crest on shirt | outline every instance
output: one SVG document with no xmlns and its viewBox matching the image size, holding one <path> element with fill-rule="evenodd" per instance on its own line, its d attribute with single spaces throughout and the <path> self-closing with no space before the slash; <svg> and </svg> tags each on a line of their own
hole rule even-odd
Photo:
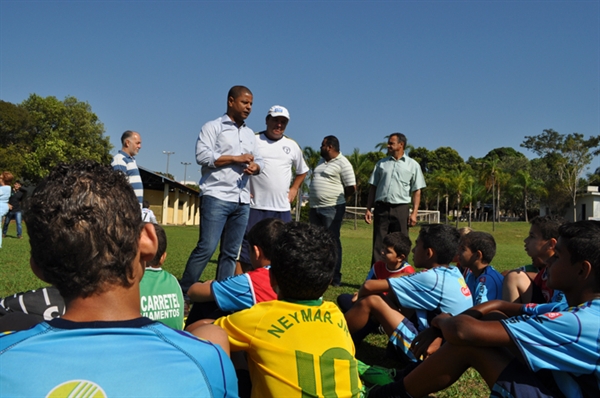
<svg viewBox="0 0 600 398">
<path fill-rule="evenodd" d="M 471 294 L 470 290 L 466 284 L 466 283 L 462 277 L 458 280 L 458 281 L 461 286 L 461 292 L 465 297 L 471 296 Z"/>
<path fill-rule="evenodd" d="M 282 147 L 284 152 L 287 154 L 289 154 L 291 151 L 290 147 L 286 146 L 284 146 Z"/>
<path fill-rule="evenodd" d="M 479 282 L 484 283 L 486 282 L 486 278 L 485 276 L 481 276 L 479 279 Z"/>
<path fill-rule="evenodd" d="M 547 317 L 551 320 L 553 320 L 561 316 L 562 316 L 562 314 L 558 312 L 549 312 L 549 313 L 542 314 Z"/>
</svg>

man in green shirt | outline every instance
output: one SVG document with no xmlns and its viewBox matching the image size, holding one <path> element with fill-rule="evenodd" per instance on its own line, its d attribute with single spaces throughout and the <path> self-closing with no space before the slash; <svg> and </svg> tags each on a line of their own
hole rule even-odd
<svg viewBox="0 0 600 398">
<path fill-rule="evenodd" d="M 388 145 L 388 156 L 377 163 L 369 180 L 370 186 L 365 217 L 365 221 L 369 224 L 373 223 L 373 252 L 372 263 L 382 260 L 383 238 L 389 233 L 399 231 L 408 236 L 408 227 L 416 225 L 418 209 L 420 203 L 421 191 L 426 185 L 420 165 L 405 153 L 406 141 L 406 135 L 399 133 L 394 133 L 389 136 Z M 412 195 L 413 208 L 409 217 L 409 207 Z M 370 211 L 374 204 L 374 212 Z"/>
</svg>

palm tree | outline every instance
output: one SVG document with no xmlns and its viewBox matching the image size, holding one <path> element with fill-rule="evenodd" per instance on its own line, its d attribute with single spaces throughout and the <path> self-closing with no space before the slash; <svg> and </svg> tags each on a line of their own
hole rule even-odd
<svg viewBox="0 0 600 398">
<path fill-rule="evenodd" d="M 314 171 L 318 164 L 321 158 L 320 151 L 316 150 L 309 146 L 305 146 L 303 150 L 303 154 L 308 167 L 310 171 L 310 176 L 312 182 L 312 178 Z"/>
<path fill-rule="evenodd" d="M 445 197 L 446 219 L 446 225 L 448 222 L 448 215 L 449 189 L 450 181 L 449 172 L 445 170 L 437 170 L 426 176 L 426 180 L 428 189 L 432 190 L 437 196 L 437 209 L 439 212 L 439 200 L 441 194 Z"/>
<path fill-rule="evenodd" d="M 359 148 L 354 148 L 353 153 L 346 157 L 353 167 L 356 179 L 356 188 L 354 200 L 354 206 L 358 208 L 359 200 L 362 200 L 362 193 L 366 191 L 368 193 L 369 185 L 368 181 L 374 167 L 374 163 L 367 154 L 361 154 Z M 354 228 L 357 229 L 357 215 L 355 211 L 355 224 Z"/>
<path fill-rule="evenodd" d="M 519 170 L 513 178 L 511 179 L 510 184 L 511 188 L 520 191 L 522 197 L 525 215 L 525 221 L 528 222 L 528 204 L 530 195 L 533 194 L 544 195 L 548 193 L 542 181 L 538 179 L 533 178 L 527 170 Z"/>
<path fill-rule="evenodd" d="M 461 212 L 461 199 L 463 191 L 468 187 L 469 181 L 469 176 L 468 172 L 464 171 L 454 170 L 450 170 L 447 175 L 448 183 L 448 187 L 450 191 L 456 193 L 456 207 L 457 211 L 456 222 L 457 229 Z"/>
</svg>

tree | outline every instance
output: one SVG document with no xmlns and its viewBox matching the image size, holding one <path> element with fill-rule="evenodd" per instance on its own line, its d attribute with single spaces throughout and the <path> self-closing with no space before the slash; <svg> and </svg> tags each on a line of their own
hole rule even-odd
<svg viewBox="0 0 600 398">
<path fill-rule="evenodd" d="M 374 167 L 374 163 L 367 154 L 361 154 L 359 148 L 354 148 L 354 151 L 347 158 L 354 170 L 356 178 L 356 189 L 355 198 L 362 203 L 362 198 L 363 194 L 368 193 L 370 184 L 368 182 Z M 357 201 L 354 206 L 358 206 Z"/>
<path fill-rule="evenodd" d="M 303 154 L 308 167 L 310 171 L 310 176 L 312 182 L 312 178 L 314 171 L 318 164 L 321 157 L 320 153 L 321 152 L 316 150 L 309 146 L 305 146 L 303 150 Z"/>
<path fill-rule="evenodd" d="M 464 170 L 466 166 L 464 160 L 458 153 L 456 150 L 450 147 L 440 147 L 430 152 L 428 167 L 429 171 L 433 172 L 439 170 Z"/>
<path fill-rule="evenodd" d="M 542 134 L 535 136 L 526 136 L 524 141 L 521 146 L 530 150 L 539 156 L 548 159 L 552 159 L 552 171 L 556 173 L 557 178 L 560 183 L 557 188 L 568 193 L 572 201 L 573 219 L 577 221 L 576 214 L 576 198 L 581 175 L 596 155 L 600 154 L 600 136 L 592 136 L 586 140 L 582 134 L 578 133 L 572 133 L 567 135 L 561 134 L 551 129 L 546 129 Z"/>
<path fill-rule="evenodd" d="M 448 187 L 450 191 L 455 193 L 456 197 L 456 207 L 457 211 L 456 216 L 456 227 L 458 228 L 459 221 L 461 212 L 461 200 L 463 192 L 468 188 L 469 184 L 469 174 L 465 171 L 460 171 L 455 169 L 449 171 L 447 175 L 448 183 Z"/>
<path fill-rule="evenodd" d="M 525 221 L 528 222 L 528 203 L 529 203 L 531 194 L 544 194 L 547 192 L 542 181 L 531 176 L 528 170 L 519 170 L 512 178 L 510 183 L 512 190 L 517 190 L 521 193 L 524 209 Z"/>
<path fill-rule="evenodd" d="M 108 165 L 111 160 L 110 151 L 112 147 L 108 137 L 104 136 L 104 127 L 92 110 L 88 103 L 78 101 L 75 97 L 66 97 L 63 102 L 52 96 L 44 98 L 32 93 L 29 98 L 15 108 L 3 103 L 1 108 L 2 130 L 1 132 L 3 143 L 7 142 L 9 151 L 17 151 L 23 162 L 4 166 L 12 169 L 21 168 L 20 177 L 35 183 L 47 175 L 58 163 L 86 159 L 94 160 Z M 11 122 L 5 124 L 6 119 Z"/>
</svg>

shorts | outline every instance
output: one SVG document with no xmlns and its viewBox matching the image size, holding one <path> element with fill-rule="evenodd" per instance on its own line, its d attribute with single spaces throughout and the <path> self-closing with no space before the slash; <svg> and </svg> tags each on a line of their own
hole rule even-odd
<svg viewBox="0 0 600 398">
<path fill-rule="evenodd" d="M 541 371 L 535 372 L 515 358 L 506 367 L 502 372 L 494 385 L 489 397 L 516 398 L 522 397 L 543 398 L 549 398 L 564 397 L 554 380 L 550 371 Z"/>
<path fill-rule="evenodd" d="M 405 317 L 389 338 L 390 345 L 387 346 L 397 354 L 398 358 L 404 361 L 408 360 L 412 362 L 416 362 L 416 359 L 410 350 L 412 342 L 419 332 L 413 323 Z"/>
</svg>

